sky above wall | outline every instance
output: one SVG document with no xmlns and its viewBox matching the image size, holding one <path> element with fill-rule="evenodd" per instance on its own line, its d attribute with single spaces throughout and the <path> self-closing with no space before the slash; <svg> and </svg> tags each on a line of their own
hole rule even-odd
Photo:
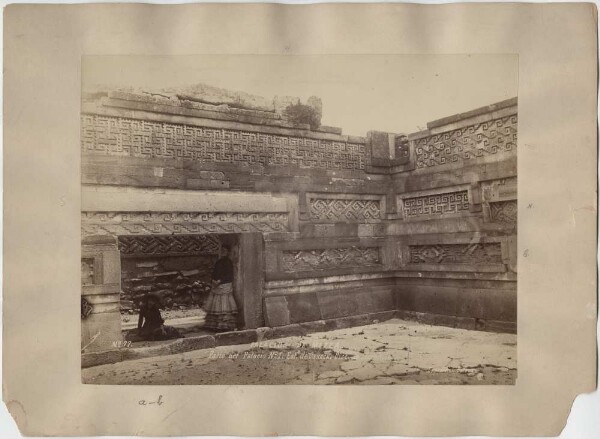
<svg viewBox="0 0 600 439">
<path fill-rule="evenodd" d="M 321 97 L 323 105 L 322 125 L 342 127 L 344 133 L 364 136 L 370 130 L 409 133 L 425 129 L 427 122 L 517 96 L 518 86 L 518 59 L 516 55 L 502 54 L 498 55 L 323 55 L 312 56 L 212 55 L 164 57 L 156 56 L 85 56 L 82 65 L 82 84 L 84 88 L 93 85 L 121 86 L 154 89 L 191 85 L 201 83 L 271 98 L 276 95 L 300 97 L 304 101 L 312 95 Z"/>
</svg>

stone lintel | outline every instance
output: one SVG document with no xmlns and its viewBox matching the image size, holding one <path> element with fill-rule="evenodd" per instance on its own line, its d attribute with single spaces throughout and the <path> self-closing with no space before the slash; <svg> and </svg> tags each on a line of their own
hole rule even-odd
<svg viewBox="0 0 600 439">
<path fill-rule="evenodd" d="M 267 193 L 177 190 L 173 189 L 146 189 L 127 187 L 89 186 L 82 186 L 82 212 L 238 212 L 251 213 L 255 212 L 280 213 L 288 212 L 287 197 L 277 197 Z"/>
</svg>

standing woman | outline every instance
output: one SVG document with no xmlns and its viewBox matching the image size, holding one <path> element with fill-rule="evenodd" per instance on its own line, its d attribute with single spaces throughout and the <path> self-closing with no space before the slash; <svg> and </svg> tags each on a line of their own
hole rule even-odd
<svg viewBox="0 0 600 439">
<path fill-rule="evenodd" d="M 223 245 L 222 250 L 222 256 L 215 264 L 212 276 L 212 289 L 205 303 L 204 308 L 207 314 L 204 327 L 210 329 L 218 331 L 229 331 L 237 329 L 237 322 L 236 317 L 238 309 L 233 294 L 233 264 L 229 256 L 231 247 Z"/>
</svg>

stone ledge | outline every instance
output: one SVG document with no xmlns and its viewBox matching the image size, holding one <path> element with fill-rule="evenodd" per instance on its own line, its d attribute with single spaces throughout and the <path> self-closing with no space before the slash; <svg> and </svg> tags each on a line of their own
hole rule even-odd
<svg viewBox="0 0 600 439">
<path fill-rule="evenodd" d="M 85 353 L 81 355 L 81 367 L 85 368 L 98 365 L 115 363 L 123 361 L 125 350 L 109 350 L 111 351 L 93 352 L 89 353 Z"/>
<path fill-rule="evenodd" d="M 258 338 L 256 330 L 252 329 L 247 330 L 219 333 L 215 334 L 214 338 L 216 346 L 223 346 L 241 344 L 250 344 L 248 343 L 256 342 Z"/>
<path fill-rule="evenodd" d="M 391 319 L 395 317 L 395 311 L 381 312 L 327 320 L 321 320 L 272 328 L 267 327 L 238 331 L 218 333 L 214 335 L 205 335 L 174 340 L 159 346 L 154 346 L 137 348 L 117 349 L 99 352 L 85 353 L 81 355 L 81 367 L 84 368 L 136 359 L 175 354 L 202 349 L 241 344 L 248 344 L 259 341 L 295 336 L 301 336 L 311 333 L 358 326 Z"/>
<path fill-rule="evenodd" d="M 201 336 L 179 339 L 169 345 L 171 354 L 181 353 L 193 350 L 209 348 L 215 347 L 217 344 L 216 337 L 209 335 L 205 336 Z"/>
<path fill-rule="evenodd" d="M 517 106 L 518 102 L 517 96 L 506 100 L 485 106 L 469 111 L 438 119 L 427 123 L 428 130 L 429 129 L 440 127 L 461 121 L 462 120 L 489 113 L 503 109 Z"/>
</svg>

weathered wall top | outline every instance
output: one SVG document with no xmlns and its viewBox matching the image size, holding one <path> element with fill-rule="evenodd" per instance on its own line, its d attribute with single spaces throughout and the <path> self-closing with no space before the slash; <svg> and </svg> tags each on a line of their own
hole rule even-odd
<svg viewBox="0 0 600 439">
<path fill-rule="evenodd" d="M 370 131 L 365 137 L 342 135 L 340 129 L 320 125 L 321 100 L 312 96 L 304 104 L 296 97 L 276 97 L 271 100 L 246 93 L 230 91 L 202 84 L 154 91 L 125 88 L 90 87 L 83 93 L 81 138 L 84 157 L 83 180 L 89 184 L 99 184 L 170 187 L 184 189 L 321 191 L 326 192 L 349 190 L 348 185 L 357 193 L 386 193 L 391 175 L 395 179 L 454 170 L 490 163 L 516 163 L 517 133 L 517 99 L 511 99 L 427 123 L 428 130 L 406 135 L 401 133 Z"/>
<path fill-rule="evenodd" d="M 518 118 L 517 97 L 507 100 L 433 121 L 427 124 L 427 130 L 408 135 L 413 155 L 414 167 L 418 170 L 440 170 L 461 167 L 475 163 L 496 162 L 516 157 L 517 143 L 517 128 Z"/>
<path fill-rule="evenodd" d="M 84 107 L 88 109 L 92 106 L 127 107 L 127 103 L 133 105 L 146 104 L 146 111 L 149 103 L 156 112 L 182 114 L 177 109 L 197 110 L 202 113 L 186 115 L 228 120 L 292 128 L 307 129 L 341 134 L 341 129 L 329 127 L 321 127 L 322 103 L 320 98 L 312 96 L 304 103 L 299 97 L 285 96 L 276 96 L 270 100 L 264 97 L 239 91 L 233 91 L 200 83 L 191 86 L 166 88 L 157 90 L 126 87 L 89 86 L 83 92 Z"/>
</svg>

